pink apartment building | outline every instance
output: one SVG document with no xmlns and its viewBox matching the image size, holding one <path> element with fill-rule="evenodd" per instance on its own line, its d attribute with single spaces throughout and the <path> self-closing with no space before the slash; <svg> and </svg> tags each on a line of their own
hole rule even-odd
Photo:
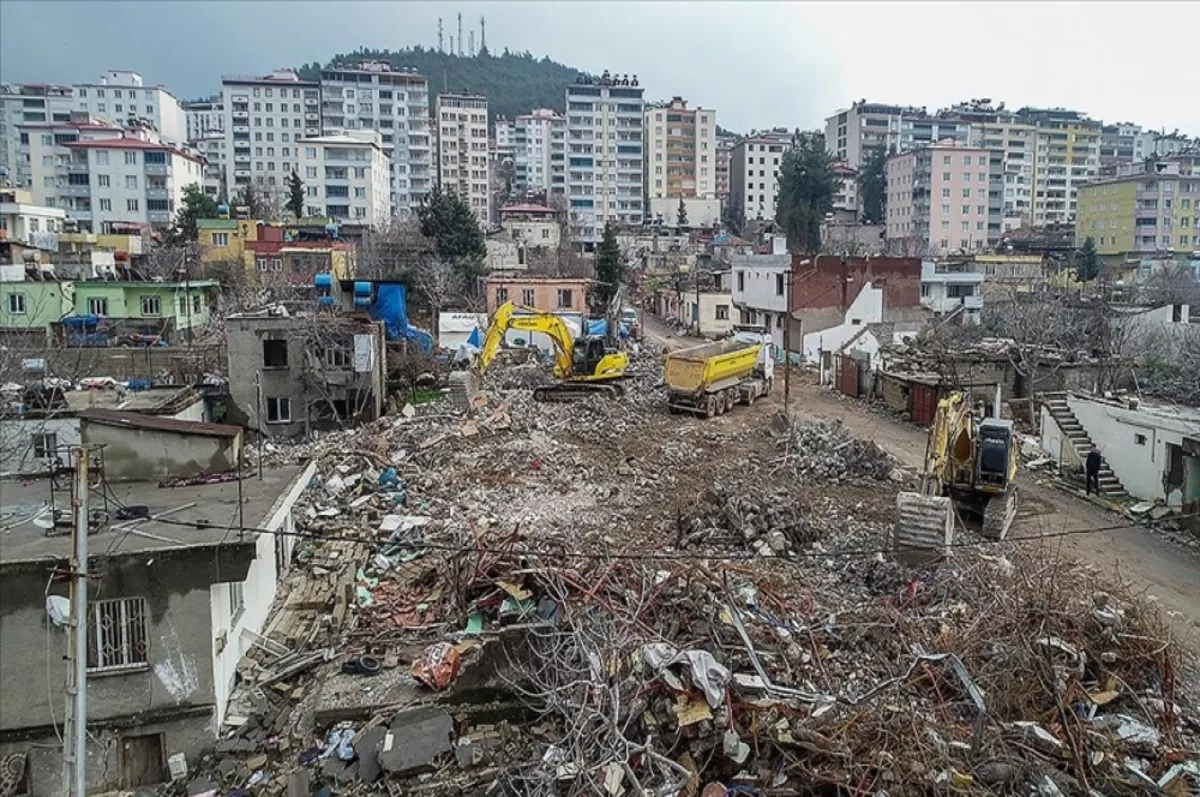
<svg viewBox="0 0 1200 797">
<path fill-rule="evenodd" d="M 886 236 L 889 250 L 914 255 L 980 251 L 994 245 L 1001 232 L 1002 174 L 998 156 L 994 165 L 990 150 L 963 146 L 950 140 L 890 157 L 887 162 Z"/>
</svg>

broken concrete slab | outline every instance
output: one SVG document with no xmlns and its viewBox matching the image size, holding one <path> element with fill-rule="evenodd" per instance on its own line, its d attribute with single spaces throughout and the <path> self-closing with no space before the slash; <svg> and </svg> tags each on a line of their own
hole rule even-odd
<svg viewBox="0 0 1200 797">
<path fill-rule="evenodd" d="M 424 706 L 397 713 L 379 745 L 378 760 L 384 772 L 395 775 L 408 774 L 431 766 L 437 757 L 452 750 L 453 720 L 444 710 L 433 706 Z"/>
<path fill-rule="evenodd" d="M 377 726 L 366 731 L 354 746 L 359 764 L 359 777 L 367 783 L 371 783 L 378 779 L 382 772 L 382 767 L 379 761 L 378 754 L 380 746 L 389 731 L 386 727 Z"/>
<path fill-rule="evenodd" d="M 190 781 L 187 785 L 187 795 L 191 797 L 215 791 L 219 787 L 207 778 L 201 777 Z"/>
<path fill-rule="evenodd" d="M 287 797 L 309 797 L 311 790 L 311 773 L 309 769 L 305 768 L 297 768 L 291 772 L 288 782 L 287 793 Z"/>
</svg>

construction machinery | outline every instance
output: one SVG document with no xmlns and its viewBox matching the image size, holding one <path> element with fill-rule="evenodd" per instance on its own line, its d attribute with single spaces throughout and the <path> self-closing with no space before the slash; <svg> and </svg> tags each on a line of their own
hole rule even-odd
<svg viewBox="0 0 1200 797">
<path fill-rule="evenodd" d="M 920 540 L 920 529 L 950 528 L 954 520 L 944 516 L 951 512 L 991 540 L 1000 540 L 1005 537 L 1016 515 L 1017 505 L 1016 479 L 1018 458 L 1012 421 L 989 417 L 974 409 L 971 395 L 956 391 L 941 399 L 929 432 L 920 493 L 902 492 L 898 497 L 897 539 Z M 929 497 L 946 496 L 949 501 L 930 501 Z"/>
<path fill-rule="evenodd" d="M 457 371 L 451 374 L 451 393 L 468 397 L 473 391 L 470 385 L 472 378 L 483 374 L 501 349 L 506 333 L 510 330 L 542 333 L 551 339 L 554 351 L 553 373 L 557 383 L 536 388 L 533 394 L 537 401 L 569 401 L 587 395 L 599 394 L 614 398 L 623 394 L 623 386 L 616 381 L 625 376 L 629 361 L 626 353 L 618 350 L 609 336 L 584 334 L 576 339 L 562 318 L 550 313 L 508 302 L 497 309 L 486 332 L 472 371 Z M 608 329 L 611 333 L 617 327 L 609 323 Z"/>
<path fill-rule="evenodd" d="M 773 383 L 774 355 L 773 344 L 769 334 L 756 331 L 739 331 L 730 339 L 708 343 L 668 353 L 663 374 L 668 393 L 668 406 L 671 413 L 684 412 L 698 413 L 710 418 L 724 413 L 738 403 L 753 404 L 754 400 L 769 393 Z"/>
</svg>

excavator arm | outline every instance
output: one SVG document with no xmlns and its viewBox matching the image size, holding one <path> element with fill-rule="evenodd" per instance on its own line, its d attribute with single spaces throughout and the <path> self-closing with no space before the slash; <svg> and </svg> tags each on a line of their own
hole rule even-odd
<svg viewBox="0 0 1200 797">
<path fill-rule="evenodd" d="M 554 375 L 560 379 L 568 379 L 572 373 L 572 359 L 574 355 L 574 342 L 570 330 L 560 317 L 508 301 L 497 309 L 486 333 L 477 362 L 477 370 L 482 374 L 494 359 L 500 348 L 506 333 L 511 329 L 544 333 L 551 338 L 555 349 Z M 517 315 L 518 310 L 525 314 Z"/>
</svg>

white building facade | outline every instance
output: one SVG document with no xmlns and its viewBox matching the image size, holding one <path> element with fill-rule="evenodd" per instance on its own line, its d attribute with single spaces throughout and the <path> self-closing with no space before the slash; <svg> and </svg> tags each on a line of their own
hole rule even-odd
<svg viewBox="0 0 1200 797">
<path fill-rule="evenodd" d="M 358 130 L 336 135 L 301 139 L 298 143 L 301 153 L 299 174 L 305 186 L 306 215 L 330 217 L 344 223 L 367 225 L 377 228 L 384 226 L 392 216 L 390 181 L 391 172 L 389 159 L 384 153 L 379 133 L 372 130 Z"/>
<path fill-rule="evenodd" d="M 140 73 L 124 70 L 109 70 L 95 83 L 74 84 L 74 109 L 120 125 L 140 121 L 150 124 L 163 141 L 178 145 L 187 141 L 186 117 L 179 100 L 163 86 L 146 86 Z"/>
<path fill-rule="evenodd" d="M 511 147 L 514 159 L 515 184 L 518 188 L 533 191 L 547 190 L 550 186 L 552 143 L 556 141 L 561 145 L 565 139 L 566 117 L 550 109 L 540 108 L 529 113 L 517 116 L 513 124 Z M 497 125 L 497 151 L 501 152 L 501 127 Z"/>
<path fill-rule="evenodd" d="M 225 176 L 228 193 L 237 194 L 245 185 L 252 184 L 258 189 L 284 197 L 288 175 L 300 167 L 297 139 L 321 135 L 320 88 L 318 83 L 300 80 L 291 70 L 279 70 L 263 77 L 225 76 L 222 80 L 222 100 L 226 146 Z"/>
<path fill-rule="evenodd" d="M 567 118 L 566 143 L 567 198 L 572 236 L 587 249 L 593 249 L 601 238 L 606 223 L 640 224 L 644 220 L 646 208 L 643 190 L 645 159 L 643 135 L 644 89 L 640 87 L 636 75 L 611 76 L 607 71 L 597 80 L 581 78 L 566 89 Z"/>
<path fill-rule="evenodd" d="M 194 142 L 198 140 L 222 135 L 224 131 L 225 118 L 224 107 L 220 99 L 208 100 L 182 103 L 182 108 L 185 116 L 186 136 L 188 142 Z"/>
<path fill-rule="evenodd" d="M 190 143 L 191 147 L 205 159 L 202 186 L 206 195 L 215 198 L 229 199 L 229 193 L 225 183 L 226 175 L 227 145 L 225 135 L 220 132 L 194 139 Z"/>
<path fill-rule="evenodd" d="M 729 201 L 740 218 L 746 221 L 753 219 L 771 220 L 775 218 L 776 202 L 780 166 L 784 153 L 791 148 L 791 136 L 785 130 L 754 134 L 738 142 L 730 155 L 730 192 Z"/>
<path fill-rule="evenodd" d="M 169 145 L 136 138 L 79 140 L 65 145 L 72 155 L 66 164 L 67 180 L 59 189 L 60 206 L 69 199 L 73 204 L 67 215 L 79 222 L 80 229 L 91 232 L 106 232 L 115 223 L 133 223 L 160 226 L 170 224 L 182 202 L 184 190 L 188 185 L 201 184 L 203 177 L 203 163 L 200 157 Z"/>
<path fill-rule="evenodd" d="M 438 183 L 442 190 L 458 195 L 470 206 L 485 228 L 491 219 L 489 145 L 487 100 L 483 96 L 459 94 L 439 94 L 436 101 Z"/>
<path fill-rule="evenodd" d="M 731 259 L 731 298 L 737 314 L 734 323 L 759 327 L 769 332 L 775 345 L 782 350 L 787 309 L 787 280 L 791 270 L 791 258 L 782 239 L 775 239 L 779 245 L 771 255 L 733 255 Z M 799 349 L 799 339 L 794 335 L 791 342 L 793 350 Z"/>
<path fill-rule="evenodd" d="M 676 96 L 670 102 L 647 107 L 644 116 L 645 164 L 646 175 L 645 182 L 647 199 L 693 198 L 708 199 L 716 197 L 717 162 L 716 147 L 716 112 L 710 109 L 688 108 L 685 100 Z"/>
<path fill-rule="evenodd" d="M 85 195 L 72 196 L 70 192 L 64 193 L 59 190 L 68 185 L 71 173 L 80 170 L 79 165 L 71 165 L 72 153 L 66 146 L 72 142 L 122 138 L 122 128 L 97 120 L 88 120 L 66 123 L 28 123 L 20 126 L 18 155 L 26 164 L 26 181 L 36 204 L 72 210 L 90 211 L 90 204 Z"/>
<path fill-rule="evenodd" d="M 373 130 L 379 133 L 383 150 L 390 162 L 390 199 L 395 215 L 405 217 L 431 192 L 433 181 L 428 79 L 412 70 L 397 69 L 384 62 L 364 61 L 351 66 L 329 68 L 322 71 L 320 88 L 322 132 L 333 135 L 339 131 Z"/>
<path fill-rule="evenodd" d="M 24 125 L 46 125 L 69 122 L 73 108 L 73 90 L 68 86 L 59 86 L 35 84 L 2 84 L 0 88 L 0 179 L 19 187 L 30 187 L 32 179 L 28 149 L 22 150 L 22 145 L 28 145 L 27 135 L 23 136 L 20 127 Z"/>
</svg>

